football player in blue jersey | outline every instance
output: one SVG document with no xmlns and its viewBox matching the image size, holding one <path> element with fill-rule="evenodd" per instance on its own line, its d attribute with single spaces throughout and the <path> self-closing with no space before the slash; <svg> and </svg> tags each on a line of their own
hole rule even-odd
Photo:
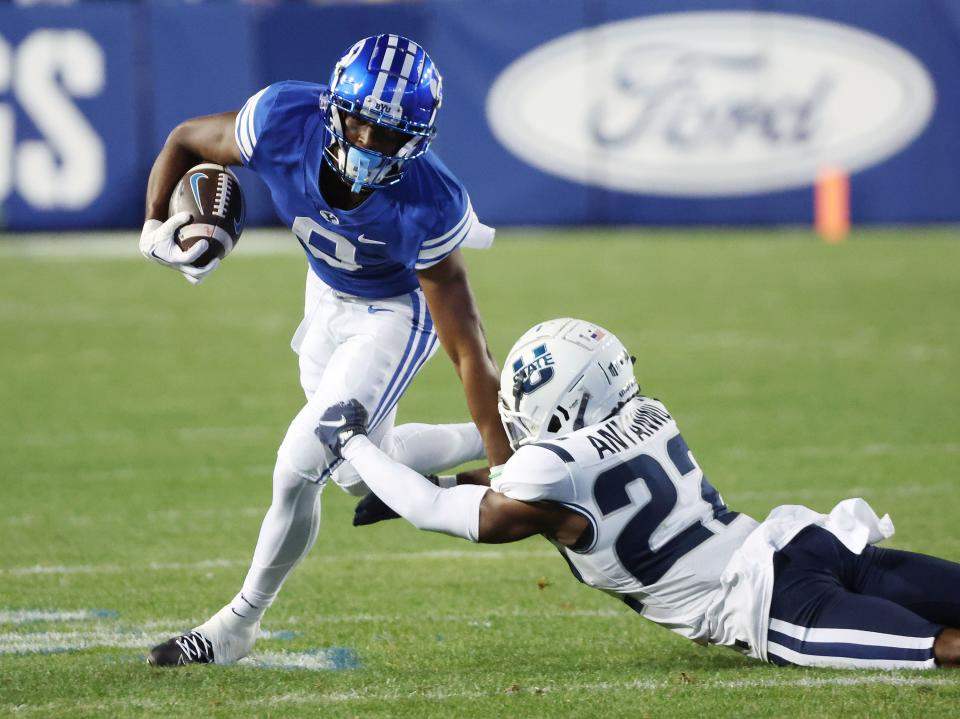
<svg viewBox="0 0 960 719">
<path fill-rule="evenodd" d="M 417 527 L 485 543 L 511 542 L 541 533 L 559 549 L 577 579 L 619 599 L 642 616 L 696 642 L 730 647 L 774 664 L 879 669 L 920 669 L 960 665 L 960 564 L 924 555 L 872 546 L 894 532 L 889 516 L 879 518 L 863 499 L 847 499 L 825 515 L 800 506 L 779 506 L 762 522 L 728 508 L 697 463 L 663 403 L 640 394 L 631 356 L 615 336 L 595 324 L 564 318 L 538 324 L 518 340 L 506 359 L 500 382 L 500 414 L 517 451 L 503 466 L 492 471 L 490 486 L 438 487 L 391 459 L 366 438 L 366 410 L 358 401 L 332 406 L 322 416 L 316 431 L 332 452 L 347 459 L 383 500 Z"/>
<path fill-rule="evenodd" d="M 397 460 L 426 473 L 485 456 L 495 465 L 506 460 L 511 451 L 496 412 L 497 370 L 489 352 L 459 248 L 488 246 L 494 231 L 478 221 L 465 188 L 430 150 L 442 97 L 441 76 L 423 47 L 398 35 L 385 34 L 359 40 L 336 64 L 328 86 L 305 82 L 278 82 L 253 95 L 239 111 L 190 119 L 173 130 L 153 166 L 148 182 L 145 223 L 139 247 L 146 257 L 180 272 L 195 285 L 218 267 L 217 259 L 201 269 L 190 265 L 207 248 L 204 240 L 185 252 L 173 240 L 176 230 L 190 219 L 182 214 L 167 218 L 167 201 L 179 177 L 201 161 L 245 166 L 256 172 L 269 188 L 276 211 L 302 245 L 308 262 L 304 317 L 292 340 L 307 401 L 291 424 L 280 447 L 273 476 L 273 495 L 242 590 L 206 623 L 153 649 L 148 659 L 156 665 L 237 661 L 251 651 L 263 613 L 272 604 L 285 578 L 313 545 L 319 527 L 319 491 L 329 478 L 357 497 L 368 491 L 354 469 L 335 458 L 313 433 L 325 407 L 355 398 L 367 408 L 369 436 Z M 474 423 L 438 426 L 394 424 L 396 403 L 440 342 L 457 368 Z"/>
</svg>

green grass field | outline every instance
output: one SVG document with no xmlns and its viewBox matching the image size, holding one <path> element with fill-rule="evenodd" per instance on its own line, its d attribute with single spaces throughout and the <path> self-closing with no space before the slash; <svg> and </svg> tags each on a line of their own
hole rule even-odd
<svg viewBox="0 0 960 719">
<path fill-rule="evenodd" d="M 131 233 L 125 256 L 30 251 L 29 238 L 0 243 L 0 716 L 39 717 L 235 716 L 474 717 L 952 716 L 960 701 L 960 673 L 903 674 L 780 669 L 751 662 L 726 649 L 703 649 L 641 619 L 619 603 L 574 581 L 562 559 L 539 537 L 500 548 L 419 532 L 397 521 L 366 528 L 350 527 L 353 501 L 334 486 L 326 488 L 319 542 L 266 616 L 253 664 L 157 671 L 143 664 L 146 650 L 155 642 L 204 620 L 239 589 L 269 497 L 275 449 L 302 399 L 289 340 L 301 314 L 304 261 L 295 251 L 261 255 L 253 232 L 218 272 L 200 288 L 140 259 Z M 528 325 L 551 316 L 577 315 L 610 327 L 637 354 L 640 385 L 668 405 L 709 477 L 732 507 L 761 518 L 776 504 L 802 503 L 825 512 L 843 497 L 861 496 L 894 518 L 898 532 L 889 545 L 959 559 L 960 453 L 960 248 L 954 228 L 859 231 L 843 246 L 825 246 L 802 231 L 579 232 L 502 232 L 493 250 L 467 255 L 492 348 L 499 359 Z M 400 421 L 458 421 L 467 417 L 461 390 L 448 360 L 438 355 L 401 402 Z"/>
</svg>

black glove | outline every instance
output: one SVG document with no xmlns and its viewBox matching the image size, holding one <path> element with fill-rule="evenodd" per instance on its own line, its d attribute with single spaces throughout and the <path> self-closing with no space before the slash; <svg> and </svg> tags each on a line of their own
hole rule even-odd
<svg viewBox="0 0 960 719">
<path fill-rule="evenodd" d="M 368 413 L 364 406 L 356 399 L 352 399 L 348 402 L 340 402 L 328 408 L 321 417 L 315 432 L 320 441 L 331 450 L 335 457 L 342 460 L 342 449 L 349 440 L 358 435 L 366 435 L 366 425 L 368 418 Z"/>
<path fill-rule="evenodd" d="M 370 525 L 381 521 L 398 518 L 400 516 L 381 500 L 375 494 L 371 492 L 357 503 L 354 511 L 353 522 L 353 526 L 361 526 Z"/>
</svg>

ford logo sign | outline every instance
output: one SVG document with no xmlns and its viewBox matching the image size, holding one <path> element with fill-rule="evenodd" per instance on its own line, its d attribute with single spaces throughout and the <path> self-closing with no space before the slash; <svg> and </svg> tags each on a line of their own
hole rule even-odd
<svg viewBox="0 0 960 719">
<path fill-rule="evenodd" d="M 506 68 L 495 81 L 487 98 L 487 119 L 496 137 L 512 153 L 540 170 L 573 181 L 619 191 L 672 196 L 735 196 L 808 186 L 825 166 L 839 166 L 850 172 L 873 166 L 907 146 L 926 127 L 935 106 L 934 86 L 928 72 L 912 55 L 884 38 L 843 24 L 795 15 L 746 12 L 704 12 L 660 15 L 620 21 L 562 36 L 530 51 Z"/>
</svg>

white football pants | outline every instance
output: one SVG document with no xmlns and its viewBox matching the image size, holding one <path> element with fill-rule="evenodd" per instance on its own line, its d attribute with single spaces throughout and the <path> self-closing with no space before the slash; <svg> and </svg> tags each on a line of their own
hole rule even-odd
<svg viewBox="0 0 960 719">
<path fill-rule="evenodd" d="M 331 404 L 356 398 L 368 409 L 370 438 L 395 459 L 421 473 L 436 472 L 485 456 L 478 429 L 471 423 L 438 426 L 418 424 L 393 427 L 396 404 L 411 381 L 436 350 L 438 340 L 421 290 L 384 300 L 372 300 L 336 293 L 308 270 L 304 318 L 292 339 L 292 348 L 299 354 L 300 380 L 308 401 L 292 422 L 279 449 L 273 477 L 273 501 L 263 521 L 253 560 L 241 592 L 219 613 L 239 622 L 256 622 L 274 600 L 287 576 L 313 545 L 319 528 L 320 491 L 330 476 L 331 455 L 314 434 L 320 416 Z M 357 473 L 344 462 L 331 474 L 334 481 L 351 494 L 362 496 L 367 491 Z"/>
</svg>

